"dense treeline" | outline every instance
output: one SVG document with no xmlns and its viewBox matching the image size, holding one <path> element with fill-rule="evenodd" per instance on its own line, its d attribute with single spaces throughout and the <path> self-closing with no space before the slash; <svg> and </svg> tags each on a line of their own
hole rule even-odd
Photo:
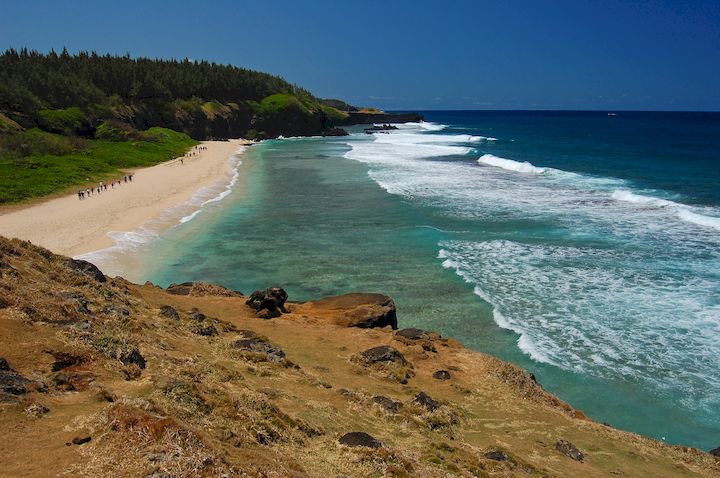
<svg viewBox="0 0 720 478">
<path fill-rule="evenodd" d="M 241 68 L 204 61 L 164 60 L 105 55 L 89 52 L 70 54 L 66 50 L 45 54 L 35 51 L 10 49 L 0 55 L 0 133 L 19 128 L 29 129 L 36 127 L 48 132 L 92 137 L 105 122 L 104 130 L 113 129 L 115 137 L 123 137 L 116 130 L 128 132 L 128 128 L 142 130 L 155 126 L 166 127 L 184 132 L 197 139 L 246 135 L 264 137 L 282 134 L 317 134 L 330 127 L 334 119 L 341 118 L 345 113 L 321 102 L 307 91 L 276 76 Z M 276 104 L 268 104 L 268 97 L 280 98 L 285 108 L 279 110 Z M 283 125 L 286 116 L 292 121 Z"/>
</svg>

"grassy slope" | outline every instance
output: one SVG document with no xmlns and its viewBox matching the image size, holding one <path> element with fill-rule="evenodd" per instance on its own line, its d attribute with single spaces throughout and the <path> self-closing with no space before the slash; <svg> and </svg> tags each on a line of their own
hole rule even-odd
<svg viewBox="0 0 720 478">
<path fill-rule="evenodd" d="M 342 328 L 331 322 L 344 311 L 328 311 L 311 303 L 290 305 L 290 313 L 274 320 L 258 320 L 242 298 L 215 293 L 178 297 L 153 286 L 137 286 L 118 279 L 102 284 L 68 269 L 63 258 L 20 241 L 0 239 L 0 305 L 0 350 L 10 366 L 27 377 L 48 383 L 48 392 L 29 392 L 20 403 L 0 405 L 0 429 L 4 431 L 0 456 L 5 476 L 147 476 L 157 472 L 173 476 L 354 476 L 607 477 L 662 477 L 720 476 L 720 461 L 701 451 L 671 446 L 595 423 L 538 388 L 517 368 L 493 358 L 467 350 L 454 341 L 435 341 L 436 352 L 403 343 L 390 330 Z M 381 370 L 365 368 L 352 360 L 359 352 L 382 343 L 400 350 L 413 365 L 414 375 L 406 385 L 387 379 Z M 262 353 L 243 354 L 230 346 L 243 329 L 250 329 L 286 351 L 285 361 L 267 362 Z M 384 443 L 382 449 L 350 448 L 338 444 L 338 437 L 349 431 L 367 431 Z M 61 351 L 83 357 L 82 363 L 52 373 L 53 357 L 48 353 Z M 571 441 L 587 454 L 582 464 L 556 451 L 555 443 L 560 438 Z M 432 413 L 411 402 L 420 389 L 444 404 Z M 143 371 L 116 358 L 136 347 L 148 362 Z M 404 403 L 397 414 L 388 413 L 372 401 L 377 393 Z M 178 320 L 161 315 L 159 307 L 169 303 L 181 313 Z M 440 382 L 430 376 L 439 368 L 452 370 L 452 379 Z M 488 459 L 484 453 L 501 450 L 509 455 L 507 462 Z M 65 446 L 75 436 L 92 436 L 89 444 Z M 189 316 L 194 307 L 211 317 L 200 323 Z M 50 411 L 37 417 L 28 412 L 40 403 Z M 218 334 L 207 336 L 196 333 L 211 323 Z M 88 312 L 78 308 L 78 297 L 88 301 Z M 67 382 L 74 383 L 75 391 L 67 392 Z"/>
<path fill-rule="evenodd" d="M 95 140 L 85 140 L 74 146 L 66 144 L 69 140 L 64 136 L 47 133 L 36 130 L 22 133 L 32 141 L 45 143 L 55 142 L 60 144 L 60 149 L 68 150 L 62 154 L 35 153 L 22 157 L 7 153 L 0 155 L 0 203 L 11 203 L 48 195 L 77 187 L 90 186 L 102 180 L 111 180 L 122 176 L 121 170 L 125 169 L 150 166 L 173 158 L 183 154 L 189 148 L 198 142 L 184 134 L 162 128 L 152 128 L 145 133 L 154 140 L 118 142 Z"/>
</svg>

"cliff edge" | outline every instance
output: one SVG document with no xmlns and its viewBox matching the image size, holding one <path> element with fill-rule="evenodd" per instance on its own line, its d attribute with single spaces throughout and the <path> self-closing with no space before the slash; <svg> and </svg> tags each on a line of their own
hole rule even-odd
<svg viewBox="0 0 720 478">
<path fill-rule="evenodd" d="M 0 428 L 3 440 L 0 455 L 3 476 L 346 476 L 601 477 L 612 476 L 662 477 L 720 476 L 720 461 L 713 455 L 694 449 L 667 445 L 594 422 L 542 389 L 528 372 L 489 356 L 469 350 L 456 341 L 432 332 L 404 327 L 392 299 L 381 294 L 351 294 L 304 303 L 293 303 L 279 287 L 246 294 L 201 282 L 174 284 L 166 289 L 107 277 L 91 263 L 68 259 L 22 241 L 0 238 Z"/>
</svg>

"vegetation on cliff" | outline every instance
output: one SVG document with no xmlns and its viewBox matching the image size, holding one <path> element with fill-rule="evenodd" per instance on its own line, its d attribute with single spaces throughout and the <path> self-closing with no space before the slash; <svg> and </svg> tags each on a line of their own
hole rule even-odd
<svg viewBox="0 0 720 478">
<path fill-rule="evenodd" d="M 197 140 L 236 137 L 261 138 L 302 135 L 339 134 L 332 126 L 347 117 L 347 113 L 320 101 L 307 91 L 276 76 L 227 65 L 186 60 L 156 60 L 82 52 L 72 55 L 67 52 L 42 54 L 35 51 L 10 49 L 0 55 L 0 171 L 2 179 L 1 203 L 14 202 L 55 192 L 90 181 L 102 180 L 122 168 L 151 165 L 180 154 Z"/>
<path fill-rule="evenodd" d="M 353 294 L 307 303 L 288 302 L 284 290 L 272 288 L 246 296 L 219 286 L 188 282 L 162 289 L 151 284 L 139 286 L 118 278 L 109 278 L 90 263 L 59 256 L 26 242 L 0 238 L 0 429 L 4 430 L 0 457 L 4 476 L 169 476 L 178 477 L 219 476 L 578 477 L 622 476 L 709 477 L 720 474 L 720 460 L 710 454 L 690 448 L 671 446 L 596 423 L 543 390 L 528 373 L 502 361 L 466 349 L 452 339 L 419 329 L 393 330 L 403 322 L 390 298 L 379 294 Z"/>
</svg>

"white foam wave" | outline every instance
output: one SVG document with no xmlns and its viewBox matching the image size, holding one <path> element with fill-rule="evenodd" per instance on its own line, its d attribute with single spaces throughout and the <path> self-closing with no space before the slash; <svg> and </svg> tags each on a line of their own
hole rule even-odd
<svg viewBox="0 0 720 478">
<path fill-rule="evenodd" d="M 626 190 L 615 190 L 611 196 L 614 200 L 643 205 L 649 207 L 661 208 L 670 212 L 682 221 L 709 228 L 720 230 L 720 217 L 704 215 L 693 211 L 690 206 L 661 198 L 636 194 Z"/>
<path fill-rule="evenodd" d="M 490 166 L 496 167 L 511 171 L 528 174 L 541 174 L 547 171 L 547 168 L 537 167 L 528 162 L 520 162 L 492 155 L 493 154 L 485 154 L 477 160 L 479 164 L 484 164 Z"/>
<path fill-rule="evenodd" d="M 444 129 L 448 127 L 448 125 L 422 121 L 423 122 L 408 122 L 401 124 L 396 125 L 399 129 L 412 128 L 417 128 L 428 131 L 439 131 Z"/>
<path fill-rule="evenodd" d="M 493 317 L 498 326 L 518 333 L 517 346 L 534 360 L 580 373 L 605 377 L 622 377 L 653 382 L 655 387 L 676 391 L 680 400 L 713 407 L 713 398 L 701 391 L 716 389 L 720 383 L 713 372 L 712 358 L 720 352 L 720 346 L 714 338 L 720 333 L 720 303 L 713 298 L 717 287 L 714 272 L 720 261 L 718 256 L 690 276 L 681 272 L 690 259 L 684 256 L 673 260 L 663 257 L 638 263 L 634 255 L 620 250 L 519 243 L 502 239 L 482 242 L 458 241 L 441 242 L 438 256 L 444 268 L 453 269 L 460 278 L 474 286 L 474 293 L 493 306 Z"/>
</svg>

